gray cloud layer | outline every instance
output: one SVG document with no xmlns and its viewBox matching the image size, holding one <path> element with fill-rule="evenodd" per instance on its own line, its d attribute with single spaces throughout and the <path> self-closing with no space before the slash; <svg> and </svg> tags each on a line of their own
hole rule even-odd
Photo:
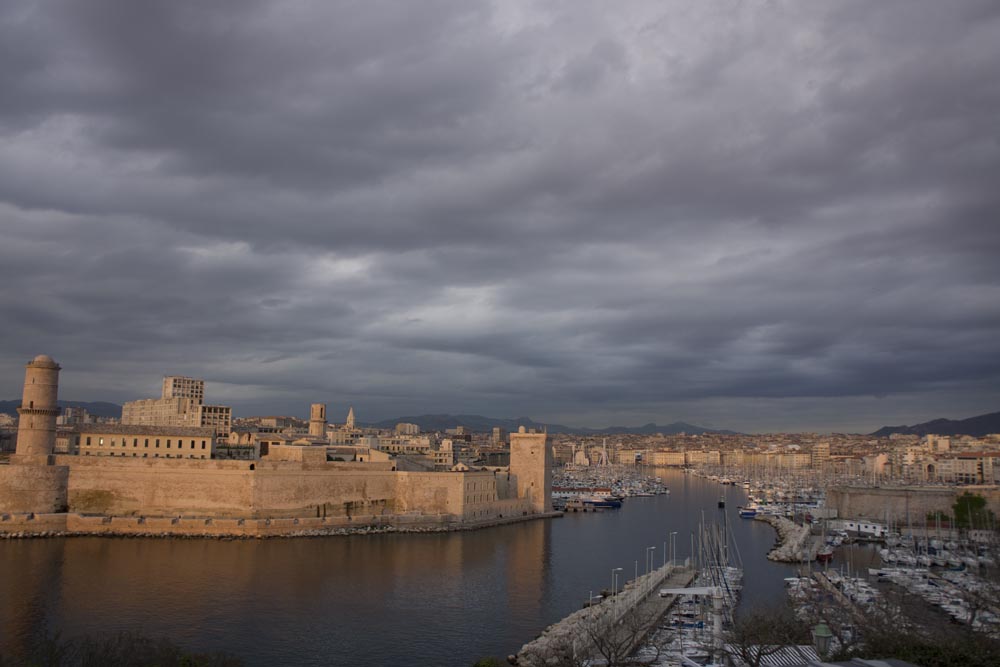
<svg viewBox="0 0 1000 667">
<path fill-rule="evenodd" d="M 51 3 L 9 2 L 0 7 L 0 291 L 3 394 L 17 396 L 24 358 L 46 351 L 64 363 L 64 397 L 121 401 L 154 394 L 161 373 L 189 373 L 207 377 L 213 399 L 250 411 L 302 413 L 310 400 L 357 406 L 362 419 L 419 411 L 473 411 L 595 425 L 683 419 L 742 429 L 868 429 L 883 423 L 995 411 L 1000 403 L 1000 77 L 1000 6 L 990 0 L 962 2 L 496 2 L 73 2 Z"/>
</svg>

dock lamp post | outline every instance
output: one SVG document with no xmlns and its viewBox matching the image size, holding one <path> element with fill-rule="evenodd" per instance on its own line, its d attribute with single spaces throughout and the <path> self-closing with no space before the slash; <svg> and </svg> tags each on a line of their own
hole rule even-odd
<svg viewBox="0 0 1000 667">
<path fill-rule="evenodd" d="M 812 633 L 815 649 L 822 660 L 828 655 L 833 634 L 831 630 L 826 624 L 821 622 L 813 628 Z"/>
<path fill-rule="evenodd" d="M 617 601 L 617 581 L 618 573 L 624 569 L 620 567 L 618 568 L 614 568 L 611 570 L 612 576 L 612 592 L 613 602 L 616 603 Z"/>
<path fill-rule="evenodd" d="M 675 563 L 675 558 L 676 554 L 675 549 L 675 538 L 677 534 L 677 531 L 673 531 L 669 533 L 670 539 L 670 558 L 671 566 L 673 567 Z"/>
<path fill-rule="evenodd" d="M 655 551 L 656 546 L 650 546 L 646 548 L 646 572 L 647 574 L 651 572 L 653 568 L 653 551 Z"/>
</svg>

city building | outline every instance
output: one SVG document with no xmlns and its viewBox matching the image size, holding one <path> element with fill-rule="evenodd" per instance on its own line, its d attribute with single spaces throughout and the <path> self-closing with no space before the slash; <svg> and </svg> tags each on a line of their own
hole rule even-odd
<svg viewBox="0 0 1000 667">
<path fill-rule="evenodd" d="M 161 399 L 143 399 L 127 402 L 123 406 L 121 423 L 129 425 L 190 427 L 211 428 L 219 438 L 228 438 L 232 427 L 232 407 L 219 405 L 208 405 L 204 403 L 204 380 L 182 376 L 167 376 L 163 378 Z"/>
<path fill-rule="evenodd" d="M 66 450 L 68 454 L 78 454 L 82 456 L 111 456 L 141 458 L 178 458 L 211 459 L 214 451 L 215 431 L 208 427 L 150 426 L 127 424 L 83 424 L 71 427 L 67 434 Z"/>
<path fill-rule="evenodd" d="M 418 435 L 420 432 L 420 428 L 417 424 L 409 423 L 398 423 L 395 427 L 396 434 L 401 435 Z"/>
<path fill-rule="evenodd" d="M 199 404 L 204 402 L 204 380 L 182 376 L 164 376 L 162 384 L 162 392 L 161 396 L 163 399 L 174 398 L 190 398 L 195 400 Z"/>
</svg>

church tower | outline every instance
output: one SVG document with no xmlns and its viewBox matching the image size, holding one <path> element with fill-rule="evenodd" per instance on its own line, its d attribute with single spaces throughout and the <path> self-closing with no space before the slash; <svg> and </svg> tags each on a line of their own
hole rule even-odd
<svg viewBox="0 0 1000 667">
<path fill-rule="evenodd" d="M 326 405 L 319 403 L 311 404 L 309 427 L 309 435 L 313 437 L 325 437 L 327 421 L 326 416 Z"/>
<path fill-rule="evenodd" d="M 351 430 L 355 429 L 355 417 L 353 407 L 352 405 L 349 409 L 345 426 L 346 429 Z"/>
<path fill-rule="evenodd" d="M 525 427 L 520 426 L 517 433 L 510 433 L 510 474 L 516 477 L 518 497 L 528 499 L 533 511 L 539 513 L 552 511 L 552 469 L 553 463 L 552 448 L 547 446 L 547 433 L 526 432 Z"/>
<path fill-rule="evenodd" d="M 59 366 L 49 355 L 38 355 L 26 365 L 26 371 L 22 402 L 17 411 L 20 415 L 17 436 L 15 462 L 21 463 L 47 464 L 54 451 L 56 432 L 56 419 L 60 413 L 57 403 Z"/>
</svg>

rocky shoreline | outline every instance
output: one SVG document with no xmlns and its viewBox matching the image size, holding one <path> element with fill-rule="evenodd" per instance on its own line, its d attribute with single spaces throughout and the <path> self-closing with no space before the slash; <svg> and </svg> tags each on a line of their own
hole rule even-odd
<svg viewBox="0 0 1000 667">
<path fill-rule="evenodd" d="M 766 522 L 776 530 L 778 538 L 778 544 L 767 554 L 767 558 L 772 561 L 792 563 L 815 560 L 816 549 L 810 537 L 810 528 L 796 523 L 783 517 L 757 515 L 756 519 Z"/>
<path fill-rule="evenodd" d="M 308 538 L 399 533 L 439 533 L 475 530 L 537 519 L 562 517 L 561 511 L 468 522 L 441 517 L 366 517 L 354 525 L 310 526 L 320 519 L 231 519 L 147 517 L 114 517 L 64 514 L 7 516 L 0 517 L 0 539 L 20 539 L 80 537 L 213 539 L 226 541 L 285 538 Z M 161 529 L 151 529 L 153 525 Z"/>
</svg>

